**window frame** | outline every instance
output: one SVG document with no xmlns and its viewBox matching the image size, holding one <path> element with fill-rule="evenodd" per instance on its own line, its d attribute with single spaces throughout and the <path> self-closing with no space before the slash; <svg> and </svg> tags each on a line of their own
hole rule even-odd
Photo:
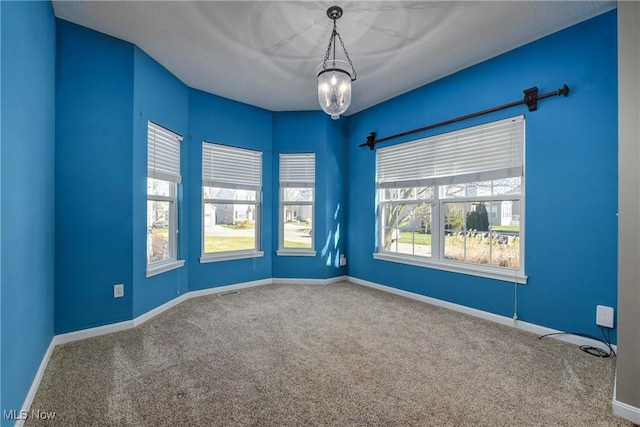
<svg viewBox="0 0 640 427">
<path fill-rule="evenodd" d="M 178 194 L 181 183 L 180 168 L 180 155 L 182 136 L 151 121 L 147 121 L 148 135 L 147 188 L 146 194 L 147 204 L 146 210 L 147 222 L 145 227 L 147 236 L 146 245 L 146 262 L 145 277 L 151 277 L 181 267 L 185 264 L 185 260 L 179 259 L 179 207 Z M 149 261 L 149 251 L 150 237 L 153 231 L 148 224 L 149 218 L 149 202 L 169 202 L 169 210 L 168 233 L 170 258 L 156 261 Z M 158 166 L 155 155 L 155 132 L 163 133 L 164 137 L 177 141 L 177 158 L 173 158 L 173 168 L 168 177 L 166 167 Z M 149 194 L 149 178 L 168 183 L 169 187 L 169 196 Z"/>
<path fill-rule="evenodd" d="M 284 198 L 286 187 L 280 187 L 279 208 L 279 244 L 277 254 L 279 256 L 316 256 L 315 245 L 315 204 L 316 196 L 315 187 L 310 187 L 313 195 L 311 201 L 285 201 Z M 285 217 L 284 212 L 286 206 L 311 206 L 311 248 L 286 248 L 284 245 L 284 225 Z"/>
<path fill-rule="evenodd" d="M 256 191 L 256 201 L 248 201 L 220 198 L 205 198 L 205 193 L 204 189 L 205 185 L 203 185 L 201 194 L 202 198 L 202 215 L 201 228 L 202 232 L 201 245 L 201 253 L 200 262 L 204 263 L 249 258 L 260 257 L 264 255 L 264 252 L 260 250 L 261 222 L 261 204 L 259 199 L 261 198 L 261 192 Z M 240 205 L 254 206 L 255 224 L 255 245 L 253 249 L 246 249 L 229 251 L 213 252 L 205 253 L 205 225 L 204 221 L 205 215 L 205 204 Z M 222 189 L 233 190 L 232 188 L 226 187 L 216 187 Z"/>
<path fill-rule="evenodd" d="M 262 199 L 263 195 L 262 180 L 262 172 L 263 152 L 244 148 L 228 146 L 212 142 L 202 141 L 202 158 L 203 176 L 201 184 L 201 250 L 200 263 L 207 263 L 260 257 L 264 257 L 264 253 L 261 249 L 262 209 Z M 255 246 L 251 249 L 246 249 L 216 252 L 205 252 L 206 227 L 205 222 L 205 214 L 206 204 L 243 205 L 249 205 L 254 206 L 254 226 Z M 260 185 L 250 188 L 246 185 L 228 182 L 211 182 L 211 177 L 207 178 L 205 168 L 205 150 L 213 150 L 209 155 L 218 148 L 226 151 L 238 153 L 251 152 L 259 157 L 260 169 Z M 226 198 L 217 198 L 205 197 L 205 187 L 225 189 L 230 191 L 239 190 L 255 191 L 255 200 L 237 200 Z"/>
<path fill-rule="evenodd" d="M 524 151 L 525 147 L 524 134 L 524 118 L 522 118 L 522 130 L 523 134 L 522 147 L 522 169 L 520 177 L 520 193 L 510 193 L 478 196 L 442 197 L 439 190 L 446 185 L 436 182 L 428 182 L 432 185 L 417 187 L 406 187 L 399 185 L 398 188 L 411 188 L 432 187 L 431 198 L 426 198 L 414 200 L 384 200 L 383 192 L 393 187 L 376 188 L 376 249 L 373 255 L 374 259 L 411 265 L 483 277 L 514 283 L 524 284 L 528 281 L 525 272 L 525 199 L 525 170 Z M 503 267 L 457 260 L 445 259 L 445 246 L 444 241 L 446 233 L 445 204 L 450 203 L 464 204 L 478 202 L 490 204 L 490 202 L 515 201 L 520 202 L 519 259 L 519 268 Z M 431 205 L 431 256 L 407 254 L 384 250 L 385 206 L 396 204 L 420 204 L 426 203 Z M 419 140 L 429 144 L 431 139 L 439 136 Z M 464 185 L 477 181 L 459 182 Z M 463 215 L 464 221 L 464 230 L 466 230 L 466 219 Z"/>
<path fill-rule="evenodd" d="M 433 207 L 434 203 L 433 191 L 431 197 L 422 197 L 418 198 L 416 193 L 413 199 L 396 199 L 382 200 L 381 193 L 389 189 L 379 189 L 378 192 L 378 223 L 379 221 L 378 232 L 379 238 L 378 245 L 379 249 L 384 247 L 384 240 L 385 236 L 384 231 L 388 226 L 384 224 L 386 208 L 387 206 L 391 207 L 400 205 L 404 207 L 408 205 L 417 206 L 422 205 L 426 205 L 430 207 L 431 225 L 431 232 L 432 240 L 431 251 L 433 255 L 433 234 L 434 236 L 433 227 L 434 222 L 433 219 L 434 211 Z M 412 242 L 414 254 L 407 254 L 396 251 L 382 251 L 384 254 L 416 256 L 421 259 L 424 258 L 431 259 L 432 255 L 428 256 L 422 255 L 415 255 L 415 240 Z M 403 187 L 408 189 L 411 188 L 415 189 L 420 188 L 432 188 L 430 187 Z M 399 241 L 399 237 L 393 240 Z"/>
<path fill-rule="evenodd" d="M 277 256 L 316 256 L 315 245 L 315 236 L 316 232 L 315 219 L 316 189 L 315 181 L 316 159 L 316 153 L 281 153 L 279 157 L 279 167 L 280 171 L 279 188 L 279 206 L 278 225 L 279 235 Z M 311 206 L 311 248 L 285 248 L 284 243 L 285 208 L 288 206 Z M 305 173 L 292 179 L 287 176 L 285 162 L 289 159 L 293 160 L 298 158 L 306 160 L 298 162 L 297 166 L 307 165 L 307 160 L 310 156 L 312 159 L 312 178 Z M 285 192 L 287 188 L 306 188 L 311 189 L 312 196 L 310 201 L 285 201 Z"/>
</svg>

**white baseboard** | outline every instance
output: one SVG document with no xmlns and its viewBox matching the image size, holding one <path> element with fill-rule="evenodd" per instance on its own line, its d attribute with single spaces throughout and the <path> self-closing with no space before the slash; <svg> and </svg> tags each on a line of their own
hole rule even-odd
<svg viewBox="0 0 640 427">
<path fill-rule="evenodd" d="M 288 284 L 311 285 L 326 285 L 339 282 L 348 280 L 348 276 L 338 276 L 334 277 L 325 279 L 310 279 L 288 278 L 273 278 L 271 283 L 278 284 Z"/>
<path fill-rule="evenodd" d="M 264 279 L 247 282 L 204 289 L 203 290 L 191 291 L 186 294 L 189 298 L 193 298 L 207 295 L 223 293 L 241 289 L 254 287 L 259 286 L 267 285 L 273 283 L 273 279 Z"/>
<path fill-rule="evenodd" d="M 189 299 L 213 294 L 217 294 L 247 288 L 266 285 L 274 283 L 313 285 L 320 284 L 324 285 L 347 280 L 347 276 L 339 276 L 334 278 L 322 279 L 264 279 L 210 288 L 200 290 L 190 291 L 163 304 L 131 320 L 111 324 L 67 333 L 54 336 L 53 341 L 55 345 L 65 344 L 71 342 L 94 337 L 137 327 L 167 310 Z"/>
<path fill-rule="evenodd" d="M 518 320 L 508 317 L 476 309 L 411 292 L 348 276 L 348 281 L 363 286 L 375 289 L 423 302 L 436 306 L 441 307 L 515 328 L 536 334 L 541 335 L 564 332 L 531 323 Z M 569 334 L 553 335 L 551 338 L 577 345 L 587 345 L 603 348 L 602 342 L 581 336 Z M 616 350 L 616 345 L 611 346 Z"/>
<path fill-rule="evenodd" d="M 130 329 L 134 327 L 134 319 L 97 327 L 85 329 L 77 331 L 56 335 L 54 336 L 53 341 L 54 345 L 59 345 L 94 337 L 124 330 Z"/>
<path fill-rule="evenodd" d="M 21 413 L 25 413 L 29 411 L 33 402 L 43 376 L 53 351 L 56 345 L 54 342 L 54 338 L 53 337 L 43 357 L 39 367 L 33 380 L 31 386 L 23 403 L 22 409 Z M 15 427 L 22 427 L 25 421 L 24 419 L 20 419 L 15 422 Z"/>
<path fill-rule="evenodd" d="M 617 400 L 617 370 L 614 381 L 613 397 L 612 402 L 612 407 L 614 415 L 628 420 L 637 425 L 640 424 L 640 408 L 639 408 Z"/>
<path fill-rule="evenodd" d="M 221 293 L 239 289 L 263 285 L 272 283 L 272 279 L 264 279 L 256 281 L 246 282 L 232 285 L 223 286 L 188 292 L 169 301 L 131 320 L 106 325 L 67 333 L 54 336 L 53 340 L 55 345 L 63 344 L 129 329 L 136 327 L 150 320 L 165 311 L 189 299 L 206 295 Z"/>
<path fill-rule="evenodd" d="M 327 285 L 328 284 L 338 283 L 341 282 L 346 281 L 348 280 L 348 276 L 344 275 L 342 276 L 338 276 L 326 279 L 324 279 Z"/>
<path fill-rule="evenodd" d="M 189 299 L 213 294 L 217 294 L 245 288 L 247 288 L 264 285 L 273 283 L 271 279 L 264 279 L 259 280 L 230 285 L 222 286 L 187 292 L 133 319 L 133 327 L 136 327 L 155 317 L 165 311 Z"/>
<path fill-rule="evenodd" d="M 141 315 L 137 317 L 132 320 L 132 327 L 134 328 L 155 317 L 165 311 L 189 299 L 189 293 L 185 293 Z"/>
</svg>

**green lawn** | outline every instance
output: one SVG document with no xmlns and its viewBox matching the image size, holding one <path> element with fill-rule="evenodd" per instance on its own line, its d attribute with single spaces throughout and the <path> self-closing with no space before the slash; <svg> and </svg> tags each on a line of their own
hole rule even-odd
<svg viewBox="0 0 640 427">
<path fill-rule="evenodd" d="M 498 232 L 502 231 L 511 232 L 517 232 L 521 231 L 519 225 L 515 225 L 501 226 L 495 225 L 491 227 L 493 231 L 498 231 Z"/>
<path fill-rule="evenodd" d="M 407 231 L 401 231 L 400 236 L 399 243 L 412 243 L 426 245 L 431 245 L 431 234 L 414 233 Z"/>
<path fill-rule="evenodd" d="M 205 253 L 211 253 L 231 251 L 242 250 L 249 250 L 255 248 L 255 239 L 251 237 L 215 236 L 207 236 L 205 239 Z M 286 249 L 293 248 L 304 248 L 311 249 L 310 243 L 290 241 L 285 241 L 284 244 Z"/>
<path fill-rule="evenodd" d="M 284 244 L 284 248 L 288 249 L 293 248 L 305 248 L 310 249 L 311 247 L 310 241 L 309 243 L 303 242 L 289 241 L 285 241 Z"/>
<path fill-rule="evenodd" d="M 216 236 L 205 236 L 205 253 L 210 253 L 231 251 L 240 250 L 249 250 L 255 248 L 255 238 L 253 237 Z"/>
</svg>

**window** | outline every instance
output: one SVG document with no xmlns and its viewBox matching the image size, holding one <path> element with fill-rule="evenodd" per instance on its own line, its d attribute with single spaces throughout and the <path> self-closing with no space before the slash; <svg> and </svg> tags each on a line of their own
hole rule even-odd
<svg viewBox="0 0 640 427">
<path fill-rule="evenodd" d="M 201 262 L 208 262 L 262 256 L 260 249 L 260 203 L 262 196 L 262 152 L 203 142 L 202 155 L 203 217 L 202 225 L 203 233 Z"/>
<path fill-rule="evenodd" d="M 280 154 L 280 209 L 279 246 L 278 255 L 302 255 L 315 256 L 313 231 L 314 217 L 315 183 L 315 153 L 306 153 L 302 154 Z"/>
<path fill-rule="evenodd" d="M 504 120 L 377 150 L 378 248 L 375 258 L 525 283 L 524 270 L 524 116 Z"/>
<path fill-rule="evenodd" d="M 148 168 L 147 185 L 147 263 L 146 276 L 149 277 L 184 265 L 184 260 L 178 260 L 178 201 L 177 196 L 178 186 L 181 182 L 180 165 L 180 144 L 182 137 L 154 123 L 148 121 Z"/>
</svg>

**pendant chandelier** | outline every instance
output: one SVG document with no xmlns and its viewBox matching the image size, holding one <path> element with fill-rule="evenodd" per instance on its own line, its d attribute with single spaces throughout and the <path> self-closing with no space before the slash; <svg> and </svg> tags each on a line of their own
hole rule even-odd
<svg viewBox="0 0 640 427">
<path fill-rule="evenodd" d="M 323 62 L 317 68 L 318 92 L 318 100 L 323 111 L 330 115 L 332 119 L 337 120 L 348 108 L 351 102 L 351 82 L 356 80 L 357 74 L 350 59 L 341 37 L 337 30 L 336 21 L 343 15 L 343 10 L 337 6 L 332 6 L 327 11 L 327 16 L 333 20 L 333 29 Z M 346 61 L 336 59 L 336 35 L 338 39 L 346 57 Z"/>
</svg>

